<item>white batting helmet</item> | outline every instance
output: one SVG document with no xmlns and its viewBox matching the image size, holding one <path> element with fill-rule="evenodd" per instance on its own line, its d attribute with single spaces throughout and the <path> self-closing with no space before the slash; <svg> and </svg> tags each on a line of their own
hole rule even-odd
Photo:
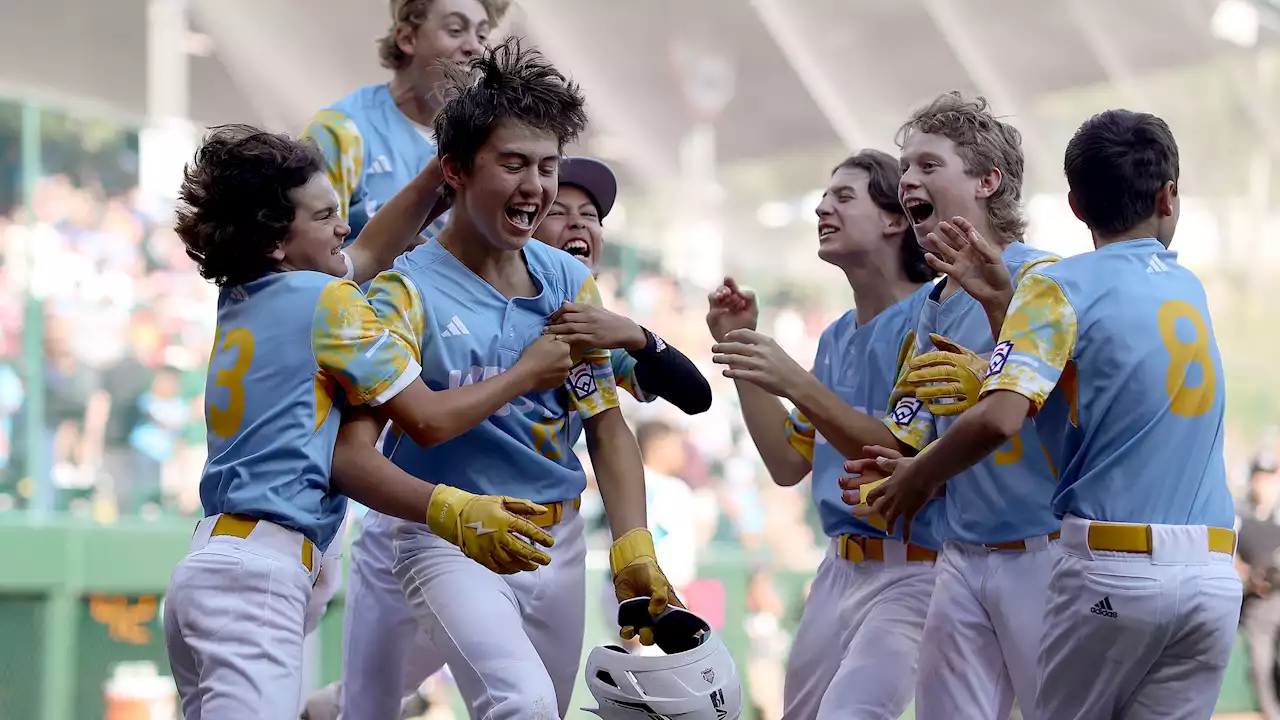
<svg viewBox="0 0 1280 720">
<path fill-rule="evenodd" d="M 587 684 L 598 705 L 596 709 L 583 709 L 605 720 L 648 720 L 659 717 L 674 720 L 738 720 L 742 710 L 742 688 L 735 664 L 719 637 L 701 618 L 685 610 L 672 606 L 653 622 L 655 644 L 666 654 L 646 656 L 630 654 L 623 648 L 612 645 L 596 647 L 588 656 L 585 673 Z M 647 607 L 649 598 L 637 598 L 624 603 Z"/>
</svg>

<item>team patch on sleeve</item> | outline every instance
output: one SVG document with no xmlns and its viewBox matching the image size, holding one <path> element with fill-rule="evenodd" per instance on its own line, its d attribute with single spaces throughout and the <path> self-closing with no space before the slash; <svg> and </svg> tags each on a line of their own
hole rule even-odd
<svg viewBox="0 0 1280 720">
<path fill-rule="evenodd" d="M 597 392 L 597 384 L 591 366 L 584 361 L 573 366 L 569 372 L 566 384 L 578 400 L 585 400 Z"/>
<path fill-rule="evenodd" d="M 998 375 L 1004 368 L 1013 347 L 1013 342 L 1010 340 L 1005 340 L 996 345 L 992 353 L 988 368 L 987 377 Z"/>
<path fill-rule="evenodd" d="M 923 403 L 915 396 L 901 398 L 894 407 L 891 416 L 895 423 L 903 427 L 909 426 L 916 417 L 923 405 Z"/>
</svg>

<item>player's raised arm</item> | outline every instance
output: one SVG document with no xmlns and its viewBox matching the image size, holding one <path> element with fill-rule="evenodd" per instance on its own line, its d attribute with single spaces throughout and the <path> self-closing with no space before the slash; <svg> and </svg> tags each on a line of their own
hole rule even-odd
<svg viewBox="0 0 1280 720">
<path fill-rule="evenodd" d="M 633 370 L 636 383 L 643 392 L 666 400 L 688 415 L 700 414 L 709 409 L 712 403 L 712 394 L 708 381 L 691 361 L 679 350 L 648 330 L 642 327 L 646 337 L 645 347 L 628 353 L 636 362 Z"/>
<path fill-rule="evenodd" d="M 717 344 L 713 346 L 713 362 L 726 365 L 725 376 L 735 380 L 748 429 L 777 484 L 794 485 L 808 473 L 810 460 L 805 457 L 805 447 L 811 451 L 814 428 L 846 458 L 859 458 L 865 445 L 897 447 L 898 443 L 882 423 L 850 406 L 787 355 L 772 338 L 754 331 L 758 310 L 754 294 L 739 288 L 730 277 L 726 282 L 709 296 L 708 325 Z M 790 399 L 800 412 L 790 418 L 780 397 Z"/>
<path fill-rule="evenodd" d="M 992 338 L 998 340 L 1017 284 L 1004 264 L 1000 248 L 984 237 L 968 219 L 956 216 L 950 222 L 940 221 L 937 232 L 929 233 L 923 243 L 931 252 L 925 257 L 931 267 L 945 274 L 979 302 L 987 315 L 992 332 Z M 1020 278 L 1034 267 L 1059 260 L 1058 256 L 1049 256 L 1026 264 L 1019 273 Z"/>
<path fill-rule="evenodd" d="M 325 173 L 338 194 L 340 214 L 345 219 L 350 220 L 350 206 L 362 175 L 365 161 L 365 147 L 364 140 L 354 120 L 342 112 L 330 109 L 319 111 L 305 126 L 302 136 L 311 140 L 318 146 L 325 159 Z"/>
<path fill-rule="evenodd" d="M 813 429 L 807 419 L 792 427 L 786 409 L 778 397 L 745 377 L 734 377 L 736 354 L 716 351 L 717 345 L 713 349 L 713 362 L 728 365 L 725 375 L 733 378 L 739 396 L 742 416 L 752 439 L 776 485 L 793 486 L 809 474 L 812 468 Z M 759 312 L 754 293 L 740 288 L 732 278 L 725 278 L 725 282 L 708 296 L 709 310 L 706 319 L 712 338 L 718 343 L 723 343 L 728 333 L 737 330 L 755 330 Z M 745 367 L 739 365 L 738 369 L 746 371 Z"/>
<path fill-rule="evenodd" d="M 434 158 L 427 166 L 373 215 L 360 233 L 359 240 L 344 250 L 352 262 L 354 280 L 361 284 L 373 278 L 379 273 L 390 268 L 397 257 L 416 245 L 421 232 L 447 208 L 447 203 L 441 191 L 443 177 L 438 160 Z"/>
</svg>

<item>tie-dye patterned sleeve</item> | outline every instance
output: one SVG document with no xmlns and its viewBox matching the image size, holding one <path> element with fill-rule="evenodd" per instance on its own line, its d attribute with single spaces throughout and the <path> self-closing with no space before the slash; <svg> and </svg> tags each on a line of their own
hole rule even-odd
<svg viewBox="0 0 1280 720">
<path fill-rule="evenodd" d="M 422 297 L 412 280 L 400 272 L 389 270 L 376 276 L 368 288 L 367 299 L 380 323 L 405 346 L 412 348 L 415 360 L 419 362 L 424 347 L 426 315 Z"/>
<path fill-rule="evenodd" d="M 326 174 L 338 193 L 342 217 L 349 220 L 349 209 L 363 173 L 364 157 L 363 139 L 354 121 L 344 113 L 334 110 L 322 110 L 315 115 L 303 130 L 303 136 L 314 139 L 326 159 Z"/>
<path fill-rule="evenodd" d="M 616 386 L 627 392 L 638 401 L 644 403 L 653 402 L 658 397 L 644 391 L 636 377 L 635 370 L 638 361 L 626 351 L 621 349 L 614 349 L 610 351 L 612 368 Z"/>
<path fill-rule="evenodd" d="M 1074 352 L 1077 339 L 1078 321 L 1075 311 L 1056 280 L 1032 271 L 1021 281 L 1017 288 L 1001 331 L 1001 337 L 993 351 L 987 377 L 983 383 L 982 394 L 997 390 L 1013 391 L 1030 399 L 1036 411 L 1041 407 L 1057 384 Z"/>
<path fill-rule="evenodd" d="M 786 421 L 786 433 L 789 444 L 808 461 L 812 464 L 816 434 L 815 428 L 807 417 L 797 408 L 793 408 L 790 412 Z"/>
<path fill-rule="evenodd" d="M 313 353 L 320 369 L 339 382 L 352 404 L 380 405 L 393 398 L 421 374 L 417 348 L 404 342 L 403 337 L 392 332 L 381 322 L 359 288 L 352 281 L 336 280 L 326 286 L 319 297 L 314 315 L 311 340 Z"/>
<path fill-rule="evenodd" d="M 575 354 L 580 359 L 571 369 L 566 383 L 573 409 L 584 419 L 592 417 L 609 409 L 618 407 L 617 391 L 610 352 L 602 349 L 587 349 Z M 599 292 L 593 277 L 583 268 L 584 277 L 574 300 L 575 304 L 603 306 Z"/>
</svg>

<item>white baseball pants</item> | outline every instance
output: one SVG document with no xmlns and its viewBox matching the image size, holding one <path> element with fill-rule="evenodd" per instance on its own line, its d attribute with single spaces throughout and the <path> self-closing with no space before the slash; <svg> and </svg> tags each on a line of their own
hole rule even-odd
<svg viewBox="0 0 1280 720">
<path fill-rule="evenodd" d="M 410 694 L 427 678 L 443 667 L 444 660 L 427 639 L 411 613 L 400 584 L 393 571 L 394 559 L 392 528 L 399 523 L 398 519 L 371 511 L 364 516 L 361 532 L 352 545 L 352 558 L 343 620 L 342 683 L 340 702 L 342 720 L 399 720 L 402 698 Z"/>
<path fill-rule="evenodd" d="M 916 693 L 916 715 L 919 720 L 1004 720 L 1009 717 L 1015 696 L 1025 720 L 1043 720 L 1034 713 L 1037 684 L 1036 664 L 1043 629 L 1047 587 L 1054 562 L 1060 553 L 1057 542 L 1043 535 L 1025 540 L 1025 550 L 997 549 L 965 543 L 947 542 L 937 562 L 937 580 L 923 633 Z"/>
<path fill-rule="evenodd" d="M 784 720 L 897 720 L 912 700 L 915 690 L 919 649 L 936 577 L 933 563 L 905 561 L 905 548 L 900 559 L 854 563 L 838 556 L 834 539 L 813 583 L 789 654 L 784 687 Z M 887 548 L 903 544 L 886 540 L 886 559 L 897 554 Z"/>
<path fill-rule="evenodd" d="M 210 536 L 220 515 L 200 521 L 187 553 L 174 570 L 165 603 L 164 628 L 167 649 L 185 720 L 241 720 L 245 718 L 297 718 L 301 705 L 305 613 L 321 563 L 321 555 L 312 548 L 313 569 L 309 572 L 302 561 L 306 541 L 300 533 L 260 520 L 246 537 Z"/>
<path fill-rule="evenodd" d="M 1236 635 L 1242 597 L 1242 584 L 1234 569 L 1231 554 L 1210 551 L 1207 527 L 1151 525 L 1151 553 L 1128 553 L 1091 550 L 1088 538 L 1089 521 L 1069 516 L 1064 520 L 1061 544 L 1063 551 L 1052 572 L 1040 660 L 1039 718 L 1046 720 L 1123 717 L 1129 720 L 1206 720 L 1213 715 Z"/>
<path fill-rule="evenodd" d="M 565 507 L 562 521 L 548 529 L 556 544 L 547 550 L 552 559 L 549 566 L 512 575 L 497 575 L 464 555 L 458 547 L 432 534 L 423 524 L 401 523 L 394 526 L 395 574 L 400 581 L 412 615 L 450 669 L 471 716 L 495 720 L 553 720 L 566 716 L 580 663 L 584 635 L 586 546 L 582 518 L 572 505 Z"/>
</svg>

